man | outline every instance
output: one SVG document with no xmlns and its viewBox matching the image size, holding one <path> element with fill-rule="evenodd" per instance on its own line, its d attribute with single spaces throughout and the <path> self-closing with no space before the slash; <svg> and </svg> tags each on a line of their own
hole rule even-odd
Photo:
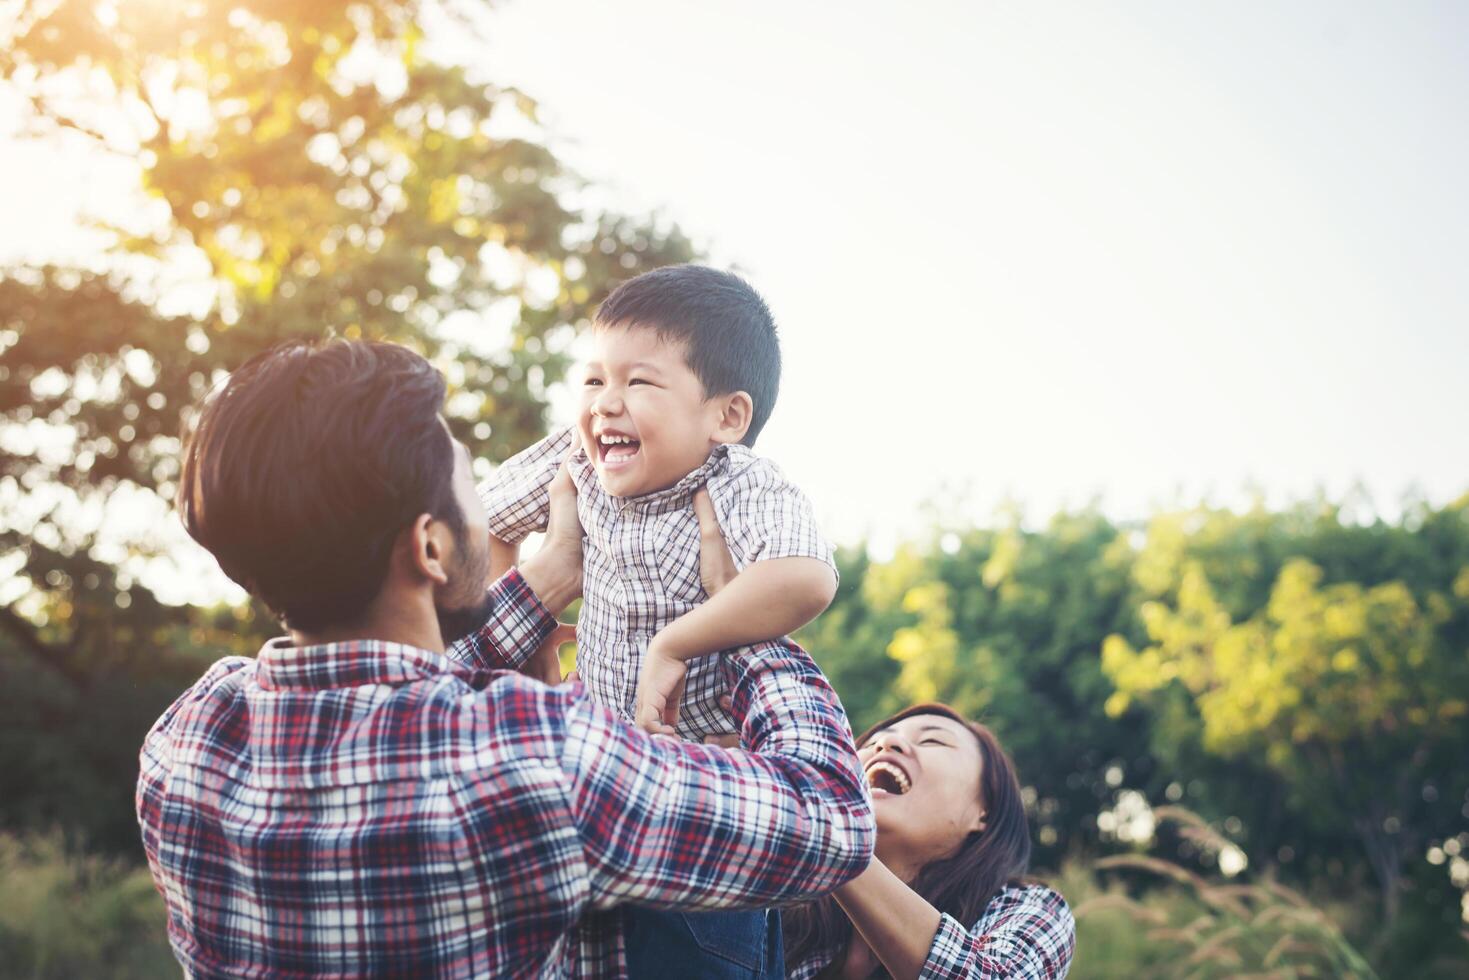
<svg viewBox="0 0 1469 980">
<path fill-rule="evenodd" d="M 229 575 L 279 614 L 290 635 L 266 644 L 256 659 L 221 659 L 159 719 L 143 746 L 137 804 L 149 866 L 167 903 L 172 948 L 191 976 L 616 976 L 626 971 L 617 906 L 634 901 L 666 908 L 760 907 L 824 894 L 864 869 L 874 844 L 871 813 L 845 716 L 829 686 L 803 651 L 788 643 L 765 644 L 727 667 L 733 707 L 748 753 L 647 737 L 590 703 L 579 685 L 549 687 L 513 672 L 554 636 L 555 616 L 581 592 L 581 537 L 569 477 L 558 477 L 545 546 L 485 590 L 489 536 L 464 449 L 441 418 L 444 379 L 418 355 L 392 344 L 337 341 L 277 347 L 244 364 L 204 406 L 185 449 L 178 504 L 187 528 Z"/>
</svg>

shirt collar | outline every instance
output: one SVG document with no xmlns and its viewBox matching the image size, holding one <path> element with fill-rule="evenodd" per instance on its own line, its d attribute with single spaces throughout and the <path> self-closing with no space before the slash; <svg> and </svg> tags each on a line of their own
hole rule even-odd
<svg viewBox="0 0 1469 980">
<path fill-rule="evenodd" d="M 443 655 L 401 643 L 366 639 L 299 647 L 292 645 L 288 637 L 268 640 L 257 657 L 256 680 L 262 689 L 307 691 L 376 685 L 402 685 L 448 675 L 457 676 L 475 688 L 483 687 L 488 681 L 491 672 L 467 667 Z"/>
<path fill-rule="evenodd" d="M 714 448 L 702 464 L 670 487 L 650 493 L 628 498 L 611 498 L 623 507 L 633 507 L 641 511 L 657 513 L 686 508 L 697 490 L 705 485 L 711 477 L 743 468 L 754 456 L 753 451 L 741 444 L 732 445 L 722 444 Z M 595 482 L 595 474 L 589 462 L 586 467 L 587 472 Z"/>
</svg>

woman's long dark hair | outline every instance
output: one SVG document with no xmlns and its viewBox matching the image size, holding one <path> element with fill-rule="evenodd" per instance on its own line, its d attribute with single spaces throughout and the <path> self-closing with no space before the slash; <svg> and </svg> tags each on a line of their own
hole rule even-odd
<svg viewBox="0 0 1469 980">
<path fill-rule="evenodd" d="M 976 922 L 995 895 L 1008 883 L 1017 882 L 1028 868 L 1032 843 L 1015 768 L 989 728 L 969 720 L 947 705 L 932 703 L 912 706 L 876 724 L 856 741 L 859 747 L 896 722 L 915 715 L 939 715 L 963 724 L 975 737 L 982 757 L 981 798 L 987 818 L 983 829 L 971 832 L 952 856 L 929 862 L 919 871 L 910 887 L 942 913 L 950 914 L 967 928 Z M 831 895 L 817 901 L 783 911 L 782 920 L 786 945 L 786 962 L 788 970 L 822 951 L 837 949 L 837 967 L 853 935 L 853 926 Z"/>
</svg>

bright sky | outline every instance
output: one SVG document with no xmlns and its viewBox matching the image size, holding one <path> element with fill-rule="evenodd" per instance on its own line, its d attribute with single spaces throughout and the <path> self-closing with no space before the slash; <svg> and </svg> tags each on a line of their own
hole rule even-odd
<svg viewBox="0 0 1469 980">
<path fill-rule="evenodd" d="M 1469 490 L 1469 182 L 1469 4 L 869 3 L 521 0 L 499 8 L 487 74 L 539 98 L 559 151 L 625 210 L 654 210 L 681 223 L 720 263 L 737 265 L 768 298 L 782 327 L 787 369 L 781 400 L 759 446 L 808 490 L 826 527 L 841 542 L 870 535 L 882 546 L 930 525 L 922 503 L 938 499 L 946 513 L 985 520 L 1003 499 L 1019 499 L 1034 519 L 1099 496 L 1109 513 L 1131 518 L 1157 503 L 1240 500 L 1247 485 L 1263 488 L 1274 502 L 1363 482 L 1388 510 L 1411 487 L 1440 503 Z M 0 256 L 47 253 L 76 205 L 106 206 L 94 162 L 0 145 L 7 180 L 1 182 Z"/>
<path fill-rule="evenodd" d="M 982 518 L 1009 495 L 1040 516 L 1099 494 L 1110 513 L 1137 515 L 1155 501 L 1236 500 L 1248 483 L 1278 499 L 1365 483 L 1384 506 L 1415 485 L 1439 502 L 1469 490 L 1469 113 L 1469 6 L 1460 4 L 842 3 L 537 0 L 503 7 L 491 70 L 538 97 L 567 157 L 633 207 L 659 208 L 704 242 L 718 261 L 738 264 L 770 301 L 782 328 L 788 366 L 780 404 L 759 446 L 804 485 L 838 538 L 921 527 L 920 502 L 967 493 L 966 513 Z"/>
</svg>

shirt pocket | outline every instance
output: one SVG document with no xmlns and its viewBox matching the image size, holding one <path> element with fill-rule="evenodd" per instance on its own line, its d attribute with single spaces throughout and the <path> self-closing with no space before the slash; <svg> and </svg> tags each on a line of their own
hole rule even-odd
<svg viewBox="0 0 1469 980">
<path fill-rule="evenodd" d="M 699 536 L 697 518 L 690 507 L 659 514 L 651 524 L 648 545 L 650 563 L 656 570 L 661 587 L 662 597 L 669 606 L 659 614 L 667 617 L 661 625 L 681 615 L 707 599 L 699 573 Z"/>
</svg>

